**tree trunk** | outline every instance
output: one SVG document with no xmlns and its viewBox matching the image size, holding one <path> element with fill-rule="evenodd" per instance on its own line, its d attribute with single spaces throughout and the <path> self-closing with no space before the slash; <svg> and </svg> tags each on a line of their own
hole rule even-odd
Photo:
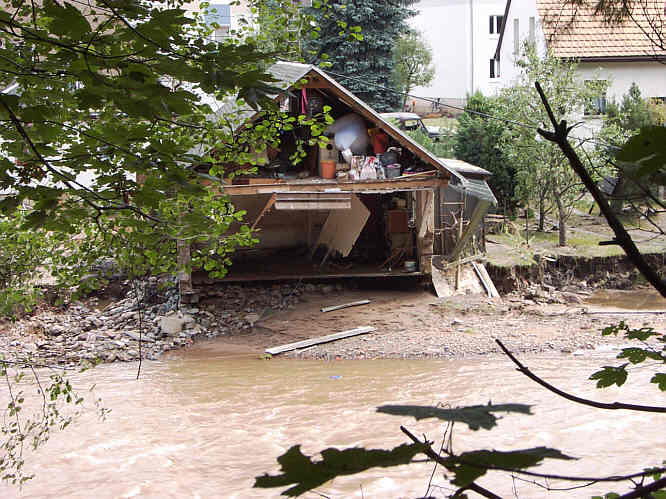
<svg viewBox="0 0 666 499">
<path fill-rule="evenodd" d="M 559 246 L 563 247 L 567 245 L 566 220 L 565 208 L 560 197 L 556 193 L 555 198 L 558 211 L 559 231 Z"/>
<path fill-rule="evenodd" d="M 616 214 L 621 214 L 624 207 L 625 196 L 626 186 L 626 181 L 623 173 L 619 171 L 617 183 L 613 192 L 611 196 L 611 208 Z"/>
<path fill-rule="evenodd" d="M 544 232 L 545 218 L 545 197 L 541 196 L 539 200 L 539 218 L 538 229 L 536 229 L 540 232 Z"/>
</svg>

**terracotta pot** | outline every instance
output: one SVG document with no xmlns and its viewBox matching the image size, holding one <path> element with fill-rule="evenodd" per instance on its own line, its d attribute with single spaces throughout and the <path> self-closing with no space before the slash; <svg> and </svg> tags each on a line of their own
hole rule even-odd
<svg viewBox="0 0 666 499">
<path fill-rule="evenodd" d="M 336 161 L 331 161 L 326 160 L 321 162 L 321 167 L 322 177 L 328 179 L 334 179 L 336 174 Z"/>
</svg>

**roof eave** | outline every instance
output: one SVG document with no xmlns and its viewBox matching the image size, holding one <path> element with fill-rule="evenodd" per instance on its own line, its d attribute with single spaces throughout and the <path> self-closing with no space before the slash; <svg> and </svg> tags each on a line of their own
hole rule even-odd
<svg viewBox="0 0 666 499">
<path fill-rule="evenodd" d="M 605 56 L 558 56 L 561 60 L 569 62 L 651 62 L 664 63 L 666 60 L 666 55 L 641 55 L 619 56 L 613 56 L 607 55 Z"/>
</svg>

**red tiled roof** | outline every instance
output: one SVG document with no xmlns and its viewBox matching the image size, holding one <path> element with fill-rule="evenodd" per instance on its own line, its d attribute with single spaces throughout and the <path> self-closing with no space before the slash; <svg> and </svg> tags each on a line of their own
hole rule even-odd
<svg viewBox="0 0 666 499">
<path fill-rule="evenodd" d="M 618 25 L 610 25 L 605 23 L 602 16 L 593 14 L 595 1 L 585 0 L 582 6 L 571 6 L 571 0 L 537 0 L 537 7 L 548 47 L 556 57 L 583 59 L 662 58 L 666 57 L 666 5 L 664 0 L 632 0 L 631 18 Z"/>
</svg>

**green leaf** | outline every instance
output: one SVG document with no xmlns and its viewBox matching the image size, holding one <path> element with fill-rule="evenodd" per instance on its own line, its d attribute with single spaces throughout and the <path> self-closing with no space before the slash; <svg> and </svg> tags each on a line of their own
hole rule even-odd
<svg viewBox="0 0 666 499">
<path fill-rule="evenodd" d="M 598 380 L 596 384 L 597 388 L 605 388 L 613 385 L 622 386 L 625 382 L 627 378 L 626 364 L 616 367 L 610 366 L 606 366 L 601 370 L 594 373 L 590 376 L 589 380 Z"/>
<path fill-rule="evenodd" d="M 629 139 L 617 156 L 617 160 L 628 163 L 634 163 L 640 167 L 636 170 L 631 172 L 633 176 L 639 178 L 647 176 L 665 168 L 666 166 L 666 127 L 660 126 L 648 126 L 650 127 L 641 128 L 640 133 Z"/>
<path fill-rule="evenodd" d="M 91 32 L 91 27 L 87 20 L 78 9 L 69 3 L 64 3 L 63 7 L 51 1 L 45 1 L 45 11 L 52 19 L 49 25 L 49 29 L 52 34 L 60 36 L 65 36 L 75 39 L 79 39 L 85 34 Z"/>
<path fill-rule="evenodd" d="M 315 461 L 301 453 L 300 445 L 293 446 L 277 459 L 281 467 L 281 475 L 265 475 L 256 477 L 254 487 L 259 488 L 282 487 L 293 484 L 294 486 L 282 492 L 285 496 L 295 497 L 316 488 L 338 476 L 357 474 L 373 467 L 389 467 L 409 464 L 417 453 L 422 452 L 423 446 L 418 444 L 404 444 L 390 450 L 354 448 L 340 450 L 333 448 L 328 448 L 321 452 L 323 460 Z"/>
</svg>

